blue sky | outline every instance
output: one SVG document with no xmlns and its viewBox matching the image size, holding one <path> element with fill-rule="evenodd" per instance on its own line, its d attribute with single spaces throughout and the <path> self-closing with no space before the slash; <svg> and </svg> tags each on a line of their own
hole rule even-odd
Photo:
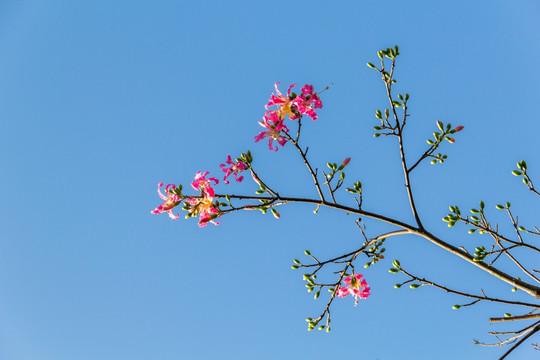
<svg viewBox="0 0 540 360">
<path fill-rule="evenodd" d="M 325 209 L 315 216 L 310 205 L 283 207 L 280 220 L 253 212 L 225 216 L 219 226 L 200 229 L 194 219 L 175 221 L 149 213 L 160 201 L 154 189 L 159 181 L 188 184 L 199 169 L 221 177 L 219 166 L 226 158 L 251 148 L 259 172 L 282 194 L 317 197 L 297 152 L 289 145 L 275 153 L 254 139 L 274 82 L 312 84 L 319 90 L 327 86 L 318 120 L 304 126 L 304 143 L 310 145 L 310 159 L 318 166 L 352 157 L 346 178 L 363 181 L 367 208 L 411 222 L 396 145 L 391 139 L 373 139 L 374 110 L 386 106 L 383 87 L 376 73 L 364 64 L 377 59 L 376 50 L 399 44 L 401 52 L 396 75 L 397 91 L 411 94 L 407 149 L 412 158 L 421 154 L 437 120 L 465 126 L 455 144 L 444 148 L 450 159 L 442 166 L 421 166 L 412 181 L 426 227 L 454 244 L 480 244 L 461 227 L 449 230 L 441 220 L 451 203 L 470 208 L 483 199 L 489 205 L 510 200 L 524 223 L 537 225 L 538 203 L 510 173 L 518 160 L 527 159 L 531 174 L 540 177 L 537 139 L 540 128 L 536 106 L 539 102 L 540 4 L 531 1 L 496 1 L 269 2 L 105 1 L 2 1 L 0 5 L 0 191 L 3 202 L 0 219 L 0 358 L 12 360 L 45 359 L 253 359 L 346 357 L 356 359 L 492 359 L 502 351 L 471 346 L 473 338 L 490 342 L 488 317 L 508 312 L 505 308 L 487 305 L 453 311 L 451 306 L 462 301 L 430 288 L 394 290 L 398 278 L 388 273 L 390 260 L 364 271 L 374 294 L 354 308 L 351 298 L 334 303 L 332 333 L 307 332 L 304 318 L 320 313 L 325 303 L 306 292 L 300 273 L 290 270 L 292 258 L 301 258 L 305 248 L 324 258 L 356 249 L 361 238 L 351 217 Z M 405 237 L 388 240 L 387 259 L 399 258 L 410 270 L 456 288 L 477 292 L 481 287 L 506 296 L 510 289 L 420 239 Z M 256 189 L 250 182 L 229 185 L 230 192 L 250 194 Z M 531 359 L 539 355 L 526 346 L 513 356 L 517 359 Z M 370 236 L 389 228 L 368 222 Z M 353 204 L 345 193 L 340 200 Z"/>
</svg>

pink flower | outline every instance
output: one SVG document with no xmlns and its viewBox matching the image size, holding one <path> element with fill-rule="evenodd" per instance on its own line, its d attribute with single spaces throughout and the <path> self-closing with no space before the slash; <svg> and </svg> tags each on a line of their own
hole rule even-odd
<svg viewBox="0 0 540 360">
<path fill-rule="evenodd" d="M 297 84 L 292 84 L 288 89 L 286 97 L 280 92 L 277 86 L 280 82 L 276 82 L 275 85 L 276 95 L 271 95 L 271 97 L 268 104 L 266 104 L 266 108 L 274 105 L 278 107 L 277 111 L 279 116 L 282 120 L 287 116 L 292 120 L 299 119 L 304 114 L 305 114 L 315 120 L 318 118 L 314 108 L 322 108 L 322 103 L 312 85 L 305 84 L 301 89 L 302 93 L 298 95 L 291 93 L 291 89 Z"/>
<path fill-rule="evenodd" d="M 316 93 L 314 93 L 313 85 L 307 85 L 307 84 L 302 87 L 302 94 L 298 96 L 294 99 L 294 106 L 298 113 L 305 114 L 315 120 L 318 118 L 314 108 L 322 108 L 322 103 L 320 99 Z"/>
<path fill-rule="evenodd" d="M 365 279 L 362 279 L 363 275 L 359 274 L 353 274 L 353 276 L 346 277 L 343 281 L 348 287 L 340 287 L 337 291 L 337 297 L 345 297 L 349 294 L 355 298 L 357 304 L 359 298 L 363 299 L 367 298 L 370 294 L 370 288 L 367 283 Z"/>
<path fill-rule="evenodd" d="M 202 227 L 206 226 L 208 222 L 218 225 L 220 223 L 212 221 L 216 218 L 220 216 L 220 212 L 218 208 L 216 208 L 213 202 L 215 193 L 211 183 L 218 184 L 219 181 L 213 177 L 206 179 L 206 176 L 210 173 L 207 171 L 203 173 L 200 171 L 196 174 L 195 179 L 191 185 L 196 190 L 200 190 L 201 194 L 199 198 L 190 198 L 185 201 L 191 206 L 188 211 L 194 215 L 192 216 L 199 216 L 199 226 Z"/>
<path fill-rule="evenodd" d="M 159 214 L 164 212 L 168 213 L 171 219 L 175 220 L 179 218 L 179 214 L 174 215 L 172 211 L 173 208 L 180 204 L 181 198 L 177 195 L 171 191 L 176 188 L 174 184 L 168 184 L 165 189 L 167 196 L 164 195 L 160 190 L 163 185 L 161 181 L 158 185 L 158 194 L 165 202 L 150 212 L 153 214 Z"/>
<path fill-rule="evenodd" d="M 203 173 L 200 171 L 195 175 L 195 180 L 191 184 L 194 189 L 203 191 L 211 197 L 213 198 L 215 194 L 214 190 L 211 186 L 211 181 L 213 181 L 216 186 L 219 182 L 216 178 L 212 177 L 206 180 L 206 176 L 210 173 L 207 171 Z"/>
<path fill-rule="evenodd" d="M 189 212 L 194 214 L 194 216 L 199 216 L 199 221 L 198 223 L 199 227 L 204 227 L 210 222 L 218 226 L 220 222 L 212 221 L 216 218 L 220 216 L 220 211 L 213 206 L 213 197 L 205 196 L 201 199 L 191 198 L 185 201 L 191 205 Z"/>
<path fill-rule="evenodd" d="M 283 147 L 287 141 L 287 139 L 281 136 L 280 133 L 281 131 L 288 132 L 289 130 L 283 123 L 278 114 L 274 111 L 270 111 L 265 114 L 262 121 L 258 121 L 260 125 L 268 130 L 260 132 L 255 138 L 255 142 L 259 141 L 266 137 L 269 137 L 269 149 L 276 151 L 279 149 L 273 147 L 273 140 L 276 140 Z"/>
<path fill-rule="evenodd" d="M 284 119 L 288 115 L 291 120 L 293 120 L 301 117 L 301 115 L 294 111 L 293 102 L 295 95 L 291 96 L 291 90 L 297 83 L 291 84 L 287 91 L 287 96 L 282 95 L 278 88 L 279 82 L 275 82 L 275 89 L 277 96 L 272 94 L 268 104 L 264 105 L 267 108 L 274 105 L 278 107 L 278 112 L 280 119 Z"/>
<path fill-rule="evenodd" d="M 238 177 L 238 172 L 244 171 L 247 167 L 247 166 L 244 162 L 240 161 L 236 163 L 233 161 L 230 155 L 227 155 L 227 159 L 225 164 L 220 164 L 220 168 L 225 172 L 224 183 L 229 185 L 229 181 L 226 180 L 229 175 L 234 174 L 235 179 L 237 182 L 241 182 L 243 180 L 243 176 Z M 227 168 L 226 165 L 227 164 L 231 165 L 231 166 Z"/>
</svg>

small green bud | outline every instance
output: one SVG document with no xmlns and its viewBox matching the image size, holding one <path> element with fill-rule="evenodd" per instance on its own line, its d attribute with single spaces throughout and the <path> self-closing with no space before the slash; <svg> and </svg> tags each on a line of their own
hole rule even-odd
<svg viewBox="0 0 540 360">
<path fill-rule="evenodd" d="M 412 284 L 408 286 L 412 289 L 416 289 L 421 286 L 420 285 L 420 284 Z"/>
<path fill-rule="evenodd" d="M 319 290 L 316 294 L 315 292 L 314 299 L 318 299 L 319 295 L 320 297 L 320 292 Z"/>
<path fill-rule="evenodd" d="M 437 125 L 441 132 L 444 132 L 443 123 L 441 121 L 437 120 Z"/>
<path fill-rule="evenodd" d="M 331 331 L 330 327 L 327 327 L 326 330 L 327 334 L 328 333 Z"/>
<path fill-rule="evenodd" d="M 496 205 L 496 209 L 502 210 L 503 208 L 504 210 L 504 206 L 500 205 Z"/>
<path fill-rule="evenodd" d="M 509 313 L 505 313 L 504 316 L 507 317 L 511 317 L 513 316 Z"/>
<path fill-rule="evenodd" d="M 511 289 L 512 292 L 516 292 L 518 290 L 517 287 L 515 287 Z"/>
<path fill-rule="evenodd" d="M 366 64 L 366 65 L 371 68 L 376 69 L 375 65 L 369 62 Z"/>
<path fill-rule="evenodd" d="M 453 306 L 452 309 L 456 310 L 460 308 L 461 306 L 462 305 L 457 305 L 457 304 Z"/>
<path fill-rule="evenodd" d="M 395 268 L 391 268 L 390 267 L 389 272 L 393 274 L 397 274 L 399 271 L 399 270 Z"/>
<path fill-rule="evenodd" d="M 381 134 L 379 133 L 375 133 L 373 136 L 376 138 L 380 137 Z"/>
<path fill-rule="evenodd" d="M 516 176 L 518 176 L 522 175 L 522 172 L 515 170 L 511 172 L 513 173 L 512 174 Z"/>
<path fill-rule="evenodd" d="M 322 325 L 318 327 L 318 330 L 322 330 L 326 327 L 323 325 Z"/>
<path fill-rule="evenodd" d="M 395 284 L 394 287 L 396 289 L 398 289 L 403 285 L 399 284 Z"/>
<path fill-rule="evenodd" d="M 297 259 L 293 259 L 293 261 L 295 264 L 299 264 L 300 266 L 301 262 Z"/>
<path fill-rule="evenodd" d="M 308 250 L 304 250 L 305 255 L 310 256 L 311 254 Z"/>
<path fill-rule="evenodd" d="M 525 227 L 521 226 L 520 226 L 517 228 L 521 231 L 526 231 Z"/>
<path fill-rule="evenodd" d="M 299 266 L 298 265 L 294 265 L 290 267 L 294 270 L 295 270 L 299 268 Z"/>
</svg>

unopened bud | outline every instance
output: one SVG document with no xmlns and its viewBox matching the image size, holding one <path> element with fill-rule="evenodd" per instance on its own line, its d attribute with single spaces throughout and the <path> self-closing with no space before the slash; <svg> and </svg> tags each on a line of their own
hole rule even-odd
<svg viewBox="0 0 540 360">
<path fill-rule="evenodd" d="M 457 126 L 454 130 L 454 132 L 458 132 L 464 129 L 464 126 Z"/>
</svg>

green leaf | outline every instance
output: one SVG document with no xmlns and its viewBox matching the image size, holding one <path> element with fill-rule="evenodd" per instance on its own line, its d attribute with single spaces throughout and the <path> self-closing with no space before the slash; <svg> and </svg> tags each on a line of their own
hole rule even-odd
<svg viewBox="0 0 540 360">
<path fill-rule="evenodd" d="M 375 65 L 369 62 L 366 64 L 366 65 L 371 68 L 376 69 Z"/>
<path fill-rule="evenodd" d="M 511 172 L 513 173 L 512 174 L 516 176 L 518 176 L 522 175 L 522 172 L 515 170 Z"/>
<path fill-rule="evenodd" d="M 504 209 L 504 206 L 500 205 L 496 205 L 496 207 L 495 205 L 496 209 L 500 210 Z"/>
<path fill-rule="evenodd" d="M 400 268 L 400 263 L 397 259 L 393 261 L 392 264 L 394 267 L 399 268 Z"/>
<path fill-rule="evenodd" d="M 395 268 L 391 268 L 390 267 L 389 272 L 395 274 L 399 272 L 399 270 Z"/>
<path fill-rule="evenodd" d="M 299 268 L 299 266 L 298 265 L 294 265 L 290 267 L 294 270 L 295 270 Z"/>
</svg>

